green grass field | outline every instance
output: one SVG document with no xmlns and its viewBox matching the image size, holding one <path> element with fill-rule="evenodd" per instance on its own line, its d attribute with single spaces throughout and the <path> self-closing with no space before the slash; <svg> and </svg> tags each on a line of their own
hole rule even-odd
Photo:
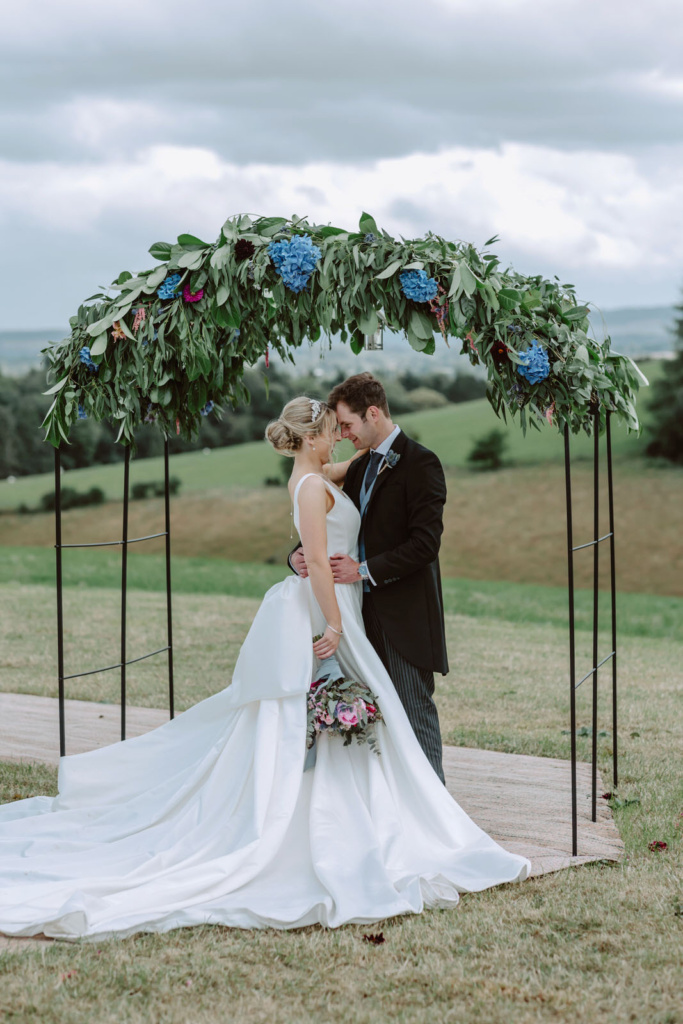
<svg viewBox="0 0 683 1024">
<path fill-rule="evenodd" d="M 566 628 L 568 621 L 567 588 L 509 582 L 446 578 L 443 582 L 444 603 L 447 613 L 518 623 L 535 623 Z M 286 572 L 285 566 L 195 558 L 172 558 L 172 581 L 174 594 L 220 595 L 260 599 L 268 588 L 283 579 Z M 683 641 L 683 599 L 639 593 L 619 593 L 617 607 L 619 636 L 659 638 Z M 52 549 L 37 547 L 0 547 L 0 585 L 6 594 L 13 586 L 41 585 L 55 587 L 55 557 Z M 121 555 L 82 549 L 69 552 L 64 561 L 64 585 L 76 591 L 95 589 L 120 589 Z M 165 587 L 165 559 L 161 555 L 132 556 L 128 566 L 128 583 L 132 591 L 163 591 Z M 580 588 L 576 593 L 576 628 L 581 631 L 592 630 L 592 591 Z M 609 593 L 601 592 L 599 608 L 601 624 L 609 623 L 610 605 Z"/>
<path fill-rule="evenodd" d="M 487 400 L 483 399 L 425 412 L 407 414 L 396 418 L 402 428 L 437 453 L 446 467 L 464 467 L 474 440 L 496 427 L 505 431 L 509 439 L 509 458 L 514 464 L 532 465 L 563 460 L 563 439 L 556 429 L 544 426 L 540 433 L 530 428 L 525 438 L 518 424 L 507 424 L 497 419 Z M 225 448 L 179 454 L 172 457 L 172 473 L 181 479 L 181 494 L 261 487 L 268 476 L 277 476 L 281 458 L 263 441 Z M 14 509 L 23 504 L 36 508 L 42 495 L 54 489 L 54 476 L 50 473 L 18 478 L 14 484 L 0 480 L 0 509 Z M 119 464 L 68 471 L 64 476 L 64 484 L 83 492 L 96 485 L 111 499 L 119 498 L 122 489 L 123 467 Z M 613 433 L 613 449 L 615 457 L 621 459 L 644 454 L 645 438 L 627 434 L 625 428 L 616 426 Z M 163 459 L 155 458 L 131 462 L 131 483 L 159 480 L 163 479 Z M 592 440 L 583 435 L 572 438 L 572 453 L 577 460 L 592 456 Z M 644 365 L 645 373 L 653 380 L 665 370 L 665 364 L 652 362 Z M 338 448 L 339 458 L 346 458 L 353 450 L 347 442 Z M 645 424 L 647 419 L 646 401 L 641 401 L 640 412 Z"/>
</svg>

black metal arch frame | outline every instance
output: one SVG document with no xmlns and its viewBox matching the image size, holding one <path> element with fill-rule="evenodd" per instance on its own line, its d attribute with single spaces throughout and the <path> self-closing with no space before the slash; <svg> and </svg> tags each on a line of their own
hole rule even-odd
<svg viewBox="0 0 683 1024">
<path fill-rule="evenodd" d="M 65 699 L 64 684 L 67 680 L 120 668 L 121 740 L 126 739 L 126 669 L 129 665 L 164 652 L 168 653 L 169 706 L 171 719 L 174 714 L 172 619 L 171 592 L 169 466 L 168 439 L 165 440 L 164 455 L 165 531 L 131 539 L 128 535 L 130 448 L 125 450 L 122 540 L 86 544 L 63 544 L 61 525 L 61 465 L 59 448 L 55 453 L 55 496 L 58 660 L 60 755 L 66 754 L 64 703 Z M 608 661 L 612 660 L 612 701 L 613 787 L 618 787 L 617 738 L 617 651 L 613 482 L 610 413 L 606 413 L 606 449 L 609 517 L 609 533 L 599 537 L 599 414 L 594 417 L 593 480 L 594 534 L 592 541 L 574 546 L 573 539 L 570 440 L 568 425 L 564 430 L 567 530 L 569 616 L 571 767 L 572 855 L 578 854 L 576 690 L 592 676 L 592 780 L 591 819 L 597 821 L 597 736 L 598 714 L 598 669 Z M 64 676 L 62 550 L 69 548 L 120 546 L 122 551 L 120 660 L 117 664 Z M 166 537 L 167 646 L 133 659 L 127 659 L 126 633 L 127 557 L 129 545 L 162 536 Z M 576 664 L 574 552 L 593 548 L 593 666 L 580 680 L 576 681 Z M 610 541 L 611 622 L 612 651 L 598 662 L 599 544 L 606 540 Z"/>
<path fill-rule="evenodd" d="M 611 434 L 611 412 L 606 413 L 606 450 L 609 526 L 609 533 L 599 536 L 599 413 L 594 413 L 593 480 L 593 541 L 574 546 L 573 535 L 570 447 L 569 428 L 565 426 L 564 437 L 567 525 L 569 620 L 571 768 L 572 832 L 572 855 L 577 856 L 578 850 L 577 803 L 576 690 L 592 676 L 591 821 L 597 821 L 597 749 L 598 727 L 598 669 L 608 661 L 612 660 L 612 730 L 613 788 L 618 787 L 617 700 L 617 659 L 614 506 Z M 574 552 L 593 548 L 593 581 L 592 668 L 576 682 L 575 596 L 574 581 Z M 608 539 L 610 543 L 611 643 L 611 651 L 598 662 L 599 626 L 598 604 L 599 598 L 599 545 Z"/>
<path fill-rule="evenodd" d="M 125 448 L 122 536 L 121 540 L 86 543 L 62 543 L 61 475 L 61 457 L 59 448 L 55 450 L 55 536 L 57 604 L 58 688 L 60 747 L 60 756 L 66 756 L 65 711 L 65 681 L 112 670 L 120 669 L 121 741 L 126 739 L 126 666 L 166 652 L 168 656 L 169 710 L 171 719 L 174 715 L 173 653 L 172 626 L 169 462 L 168 439 L 164 446 L 164 489 L 165 531 L 134 538 L 128 536 L 130 462 L 130 447 Z M 118 663 L 87 671 L 64 674 L 63 584 L 62 563 L 62 551 L 71 548 L 90 548 L 120 546 L 122 555 L 121 577 L 120 659 Z M 153 539 L 165 536 L 166 579 L 167 645 L 133 659 L 127 659 L 127 585 L 128 545 Z"/>
</svg>

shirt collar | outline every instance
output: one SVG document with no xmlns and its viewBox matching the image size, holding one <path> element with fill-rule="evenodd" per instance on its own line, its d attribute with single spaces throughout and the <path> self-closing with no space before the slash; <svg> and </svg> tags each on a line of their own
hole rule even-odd
<svg viewBox="0 0 683 1024">
<path fill-rule="evenodd" d="M 402 429 L 397 424 L 393 430 L 377 447 L 374 451 L 376 451 L 383 456 L 387 456 L 386 455 Z"/>
</svg>

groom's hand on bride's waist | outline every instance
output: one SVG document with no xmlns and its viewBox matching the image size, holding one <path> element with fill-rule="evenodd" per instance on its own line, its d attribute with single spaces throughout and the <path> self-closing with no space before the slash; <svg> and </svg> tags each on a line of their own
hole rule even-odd
<svg viewBox="0 0 683 1024">
<path fill-rule="evenodd" d="M 308 578 L 308 573 L 305 556 L 302 548 L 298 548 L 290 556 L 289 560 L 291 568 L 302 578 Z"/>
<path fill-rule="evenodd" d="M 333 574 L 334 582 L 340 584 L 353 583 L 357 582 L 362 578 L 359 573 L 359 563 L 346 554 L 336 554 L 330 557 L 330 563 Z"/>
</svg>

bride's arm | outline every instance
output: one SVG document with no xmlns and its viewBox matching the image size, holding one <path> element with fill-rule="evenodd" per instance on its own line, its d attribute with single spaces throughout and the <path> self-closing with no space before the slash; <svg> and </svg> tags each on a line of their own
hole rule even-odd
<svg viewBox="0 0 683 1024">
<path fill-rule="evenodd" d="M 302 484 L 299 490 L 299 528 L 307 569 L 314 595 L 328 625 L 321 639 L 313 645 L 314 654 L 321 660 L 334 654 L 339 643 L 342 628 L 341 615 L 335 593 L 333 576 L 327 552 L 327 531 L 326 526 L 327 504 L 327 490 L 322 480 L 313 476 Z"/>
<path fill-rule="evenodd" d="M 323 466 L 323 471 L 329 480 L 335 484 L 340 485 L 344 482 L 348 469 L 352 462 L 365 454 L 369 450 L 366 448 L 358 451 L 349 459 L 339 463 L 328 463 Z"/>
</svg>

